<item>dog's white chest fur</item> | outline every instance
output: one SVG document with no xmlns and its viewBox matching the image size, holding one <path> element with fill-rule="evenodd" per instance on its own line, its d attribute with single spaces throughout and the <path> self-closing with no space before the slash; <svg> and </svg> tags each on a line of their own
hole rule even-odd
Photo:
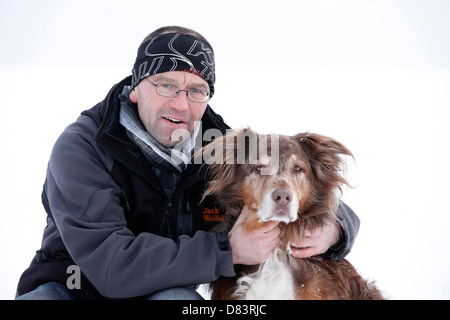
<svg viewBox="0 0 450 320">
<path fill-rule="evenodd" d="M 265 263 L 262 264 L 257 272 L 243 276 L 237 280 L 238 286 L 233 296 L 235 299 L 259 300 L 280 300 L 290 300 L 294 299 L 294 286 L 288 259 L 285 253 L 282 253 L 280 249 L 276 249 Z"/>
</svg>

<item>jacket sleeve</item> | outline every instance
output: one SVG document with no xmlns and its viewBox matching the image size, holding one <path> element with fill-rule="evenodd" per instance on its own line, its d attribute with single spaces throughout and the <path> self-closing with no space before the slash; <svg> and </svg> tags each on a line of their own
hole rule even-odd
<svg viewBox="0 0 450 320">
<path fill-rule="evenodd" d="M 68 127 L 56 142 L 50 159 L 44 191 L 48 199 L 48 205 L 62 240 L 71 257 L 100 294 L 108 297 L 117 298 L 133 297 L 148 294 L 166 288 L 211 282 L 221 275 L 229 276 L 234 274 L 231 251 L 220 248 L 215 234 L 199 231 L 191 238 L 187 236 L 180 237 L 176 243 L 170 239 L 144 232 L 136 236 L 128 229 L 124 211 L 120 204 L 120 195 L 122 191 L 109 175 L 109 170 L 112 165 L 112 160 L 94 141 L 94 123 L 89 117 L 81 116 L 76 123 Z"/>
<path fill-rule="evenodd" d="M 359 230 L 360 225 L 360 221 L 359 219 L 352 209 L 340 200 L 338 208 L 338 214 L 341 224 L 341 238 L 340 242 L 336 245 L 332 247 L 326 252 L 322 255 L 326 258 L 334 260 L 341 260 L 345 258 L 350 252 L 353 246 L 354 242 Z"/>
</svg>

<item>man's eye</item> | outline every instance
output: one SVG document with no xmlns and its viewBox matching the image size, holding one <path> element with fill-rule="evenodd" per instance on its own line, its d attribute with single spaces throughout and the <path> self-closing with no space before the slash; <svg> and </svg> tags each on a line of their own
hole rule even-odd
<svg viewBox="0 0 450 320">
<path fill-rule="evenodd" d="M 203 90 L 197 89 L 196 90 L 195 88 L 190 90 L 193 94 L 197 95 L 206 96 L 207 94 L 207 92 Z"/>
<path fill-rule="evenodd" d="M 207 93 L 207 91 L 194 88 L 195 89 L 191 89 L 191 90 L 193 93 L 206 95 Z"/>
<path fill-rule="evenodd" d="M 195 89 L 191 89 L 190 92 L 191 96 L 195 97 L 200 100 L 205 99 L 208 94 L 206 91 L 197 89 L 193 88 Z"/>
<path fill-rule="evenodd" d="M 165 89 L 172 89 L 176 87 L 172 86 L 174 85 L 168 84 L 162 83 L 164 84 L 160 84 L 158 85 Z"/>
</svg>

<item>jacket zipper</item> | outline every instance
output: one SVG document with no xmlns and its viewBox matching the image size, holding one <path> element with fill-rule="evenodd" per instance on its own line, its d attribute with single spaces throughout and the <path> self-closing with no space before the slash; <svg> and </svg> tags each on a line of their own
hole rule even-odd
<svg viewBox="0 0 450 320">
<path fill-rule="evenodd" d="M 172 237 L 172 233 L 170 225 L 170 218 L 172 214 L 172 212 L 173 206 L 171 201 L 169 201 L 167 205 L 166 215 L 166 219 L 168 236 L 169 238 L 173 239 Z"/>
</svg>

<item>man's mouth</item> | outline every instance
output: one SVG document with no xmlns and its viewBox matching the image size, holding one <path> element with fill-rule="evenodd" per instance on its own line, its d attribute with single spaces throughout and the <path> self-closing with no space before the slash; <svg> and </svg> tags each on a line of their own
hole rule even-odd
<svg viewBox="0 0 450 320">
<path fill-rule="evenodd" d="M 164 119 L 176 124 L 183 123 L 184 121 L 176 119 L 169 117 L 163 117 Z"/>
</svg>

